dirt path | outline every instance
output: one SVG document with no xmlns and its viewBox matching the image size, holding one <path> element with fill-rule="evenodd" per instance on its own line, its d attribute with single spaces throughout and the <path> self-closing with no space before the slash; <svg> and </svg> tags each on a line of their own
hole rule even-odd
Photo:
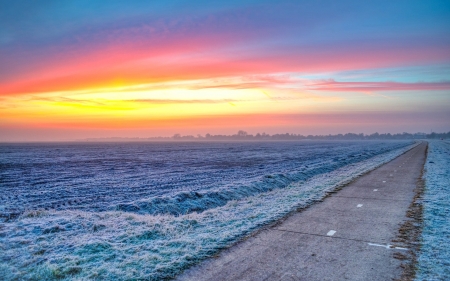
<svg viewBox="0 0 450 281">
<path fill-rule="evenodd" d="M 224 251 L 217 257 L 208 260 L 178 276 L 177 280 L 335 280 L 391 280 L 402 275 L 401 260 L 394 257 L 406 255 L 408 245 L 395 243 L 400 227 L 407 219 L 406 214 L 415 194 L 417 180 L 420 176 L 426 157 L 425 153 L 427 144 L 423 143 L 392 161 L 359 178 L 325 200 L 289 217 L 279 224 L 264 230 L 244 241 Z"/>
</svg>

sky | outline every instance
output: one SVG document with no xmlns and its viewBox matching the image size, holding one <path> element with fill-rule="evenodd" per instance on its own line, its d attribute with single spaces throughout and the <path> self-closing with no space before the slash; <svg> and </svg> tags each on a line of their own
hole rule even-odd
<svg viewBox="0 0 450 281">
<path fill-rule="evenodd" d="M 450 131 L 450 1 L 308 1 L 245 1 L 174 1 L 108 1 L 98 0 L 12 1 L 0 0 L 0 141 L 54 141 L 104 137 L 145 137 L 207 134 L 231 134 L 241 130 L 249 132 L 308 134 L 434 132 Z"/>
</svg>

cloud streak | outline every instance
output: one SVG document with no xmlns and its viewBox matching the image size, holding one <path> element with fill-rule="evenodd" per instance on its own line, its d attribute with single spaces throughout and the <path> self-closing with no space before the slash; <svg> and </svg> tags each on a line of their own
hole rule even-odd
<svg viewBox="0 0 450 281">
<path fill-rule="evenodd" d="M 373 92 L 396 91 L 437 91 L 450 90 L 450 82 L 422 82 L 410 83 L 394 82 L 390 81 L 386 82 L 339 82 L 331 79 L 323 81 L 314 82 L 308 85 L 309 90 L 321 91 L 340 92 Z"/>
<path fill-rule="evenodd" d="M 210 5 L 200 2 L 188 7 L 176 2 L 174 7 L 153 4 L 131 5 L 112 4 L 117 10 L 110 9 L 100 1 L 91 1 L 92 8 L 102 10 L 97 20 L 75 6 L 67 19 L 53 16 L 61 14 L 65 2 L 54 4 L 17 18 L 7 15 L 24 13 L 19 4 L 3 8 L 8 34 L 12 34 L 13 40 L 0 46 L 0 95 L 5 95 L 70 90 L 83 90 L 114 85 L 117 80 L 129 86 L 163 81 L 188 80 L 281 73 L 317 73 L 450 62 L 450 39 L 450 32 L 437 23 L 430 26 L 425 24 L 417 31 L 408 30 L 408 25 L 421 19 L 406 17 L 403 6 L 394 3 L 383 11 L 384 19 L 399 23 L 386 28 L 376 13 L 378 9 L 370 4 L 341 1 L 339 14 L 333 6 L 305 1 L 296 3 L 281 1 L 275 7 L 269 3 L 244 2 L 240 5 L 232 2 Z M 425 23 L 446 19 L 433 10 L 427 10 L 420 5 L 409 4 L 410 11 L 420 11 Z M 369 30 L 359 27 L 358 20 L 369 26 L 378 26 Z M 336 31 L 337 26 L 354 28 Z M 27 19 L 34 20 L 32 29 Z M 359 7 L 363 13 L 355 13 Z M 431 2 L 426 9 L 433 7 Z M 176 9 L 180 5 L 184 9 Z"/>
</svg>

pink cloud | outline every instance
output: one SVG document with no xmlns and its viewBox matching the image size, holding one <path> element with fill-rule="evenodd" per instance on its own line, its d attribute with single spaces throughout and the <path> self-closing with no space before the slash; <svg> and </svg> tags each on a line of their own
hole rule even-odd
<svg viewBox="0 0 450 281">
<path fill-rule="evenodd" d="M 114 86 L 114 81 L 121 81 L 127 85 L 134 85 L 165 81 L 200 79 L 257 75 L 266 79 L 260 78 L 259 85 L 279 85 L 292 82 L 288 79 L 278 77 L 274 80 L 270 74 L 294 72 L 299 73 L 318 73 L 400 66 L 440 62 L 450 59 L 450 55 L 447 49 L 436 47 L 426 47 L 414 46 L 408 49 L 398 48 L 387 49 L 381 46 L 369 48 L 362 46 L 355 46 L 351 48 L 318 46 L 317 48 L 298 48 L 288 47 L 252 49 L 253 48 L 233 49 L 245 41 L 242 35 L 205 33 L 171 38 L 162 37 L 127 41 L 116 39 L 108 44 L 100 44 L 85 50 L 74 49 L 69 52 L 43 58 L 42 62 L 29 71 L 0 82 L 0 95 L 53 91 L 78 90 Z M 372 84 L 348 85 L 332 83 L 316 85 L 316 90 L 336 89 L 336 91 L 352 90 L 365 91 L 379 91 L 391 87 L 407 90 L 410 85 L 413 89 L 429 89 L 429 83 L 416 83 L 412 85 L 390 82 L 383 87 Z M 252 83 L 243 81 L 241 86 L 250 87 Z M 437 87 L 433 82 L 433 89 L 440 87 L 448 88 L 447 83 Z"/>
<path fill-rule="evenodd" d="M 391 91 L 397 91 L 434 90 L 450 90 L 450 82 L 421 82 L 413 83 L 391 82 L 338 82 L 332 79 L 313 83 L 308 85 L 309 90 L 325 91 L 336 92 L 368 92 Z"/>
</svg>

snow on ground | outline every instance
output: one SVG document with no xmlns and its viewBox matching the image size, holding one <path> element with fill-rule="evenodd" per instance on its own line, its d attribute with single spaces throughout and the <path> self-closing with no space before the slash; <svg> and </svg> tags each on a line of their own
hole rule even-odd
<svg viewBox="0 0 450 281">
<path fill-rule="evenodd" d="M 394 149 L 365 160 L 347 165 L 326 173 L 318 174 L 304 181 L 294 182 L 283 188 L 277 188 L 245 197 L 239 200 L 231 200 L 220 206 L 208 209 L 200 213 L 192 212 L 176 216 L 169 214 L 140 214 L 135 212 L 115 211 L 96 212 L 81 210 L 36 210 L 26 211 L 18 219 L 0 224 L 0 275 L 6 280 L 84 280 L 89 279 L 112 280 L 163 280 L 174 276 L 186 268 L 230 245 L 259 228 L 273 222 L 299 207 L 304 207 L 323 198 L 326 193 L 364 173 L 386 163 L 414 146 L 414 144 Z"/>
<path fill-rule="evenodd" d="M 416 280 L 450 280 L 450 142 L 434 140 L 429 142 L 427 161 L 425 165 L 425 189 L 423 201 L 424 209 L 421 252 L 418 261 L 418 267 Z"/>
</svg>

